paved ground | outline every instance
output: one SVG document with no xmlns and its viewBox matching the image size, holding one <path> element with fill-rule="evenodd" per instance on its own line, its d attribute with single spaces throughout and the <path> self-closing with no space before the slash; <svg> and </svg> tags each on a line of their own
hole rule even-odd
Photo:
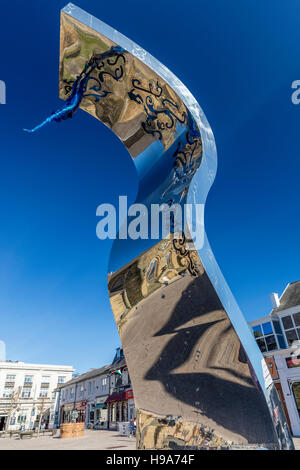
<svg viewBox="0 0 300 470">
<path fill-rule="evenodd" d="M 83 438 L 60 439 L 58 437 L 42 436 L 39 438 L 24 438 L 23 440 L 14 437 L 12 438 L 0 439 L 0 451 L 3 450 L 113 450 L 117 449 L 124 450 L 135 450 L 135 439 L 127 437 L 121 436 L 116 431 L 106 431 L 102 430 L 98 431 L 85 430 L 85 434 Z M 294 438 L 294 442 L 296 450 L 300 450 L 300 438 Z"/>
<path fill-rule="evenodd" d="M 293 441 L 294 441 L 294 445 L 296 450 L 300 450 L 300 438 L 294 438 Z"/>
<path fill-rule="evenodd" d="M 81 438 L 60 439 L 59 437 L 45 436 L 30 438 L 24 437 L 22 440 L 17 437 L 7 438 L 0 438 L 0 451 L 3 450 L 112 450 L 116 449 L 125 450 L 135 450 L 135 438 L 120 436 L 118 432 L 101 430 L 97 431 L 91 430 L 85 430 L 85 435 Z"/>
</svg>

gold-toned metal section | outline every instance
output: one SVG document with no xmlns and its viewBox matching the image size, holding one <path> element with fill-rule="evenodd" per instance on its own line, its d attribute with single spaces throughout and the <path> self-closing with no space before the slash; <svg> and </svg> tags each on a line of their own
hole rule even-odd
<svg viewBox="0 0 300 470">
<path fill-rule="evenodd" d="M 163 240 L 114 274 L 109 279 L 110 300 L 130 370 L 130 374 L 135 394 L 136 406 L 139 411 L 139 448 L 160 448 L 170 444 L 201 447 L 204 441 L 209 446 L 266 442 L 274 442 L 270 417 L 261 393 L 257 388 L 249 367 L 247 357 L 233 328 L 204 270 L 197 252 L 185 249 L 186 240 Z"/>
<path fill-rule="evenodd" d="M 182 101 L 167 83 L 140 60 L 125 51 L 117 53 L 113 56 L 99 61 L 98 66 L 92 71 L 85 94 L 80 107 L 112 129 L 125 145 L 133 158 L 140 154 L 155 141 L 160 139 L 166 151 L 176 140 L 178 136 L 178 124 L 186 124 L 188 115 L 186 107 Z M 71 91 L 72 85 L 91 58 L 99 56 L 117 45 L 99 33 L 66 14 L 62 11 L 61 18 L 60 65 L 60 95 L 61 99 L 67 99 Z M 186 152 L 182 152 L 177 156 L 178 165 L 182 164 L 183 158 L 187 158 L 188 164 L 190 158 L 198 158 L 202 152 L 201 138 L 199 137 L 196 143 L 187 143 Z"/>
</svg>

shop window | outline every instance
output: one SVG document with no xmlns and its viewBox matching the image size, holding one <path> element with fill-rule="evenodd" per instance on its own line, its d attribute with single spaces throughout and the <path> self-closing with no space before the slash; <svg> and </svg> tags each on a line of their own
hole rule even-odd
<svg viewBox="0 0 300 470">
<path fill-rule="evenodd" d="M 300 416 L 300 382 L 294 382 L 292 385 L 292 389 L 296 405 L 299 416 Z"/>
<path fill-rule="evenodd" d="M 295 356 L 297 357 L 290 357 L 286 358 L 287 367 L 289 368 L 300 367 L 300 356 Z"/>
</svg>

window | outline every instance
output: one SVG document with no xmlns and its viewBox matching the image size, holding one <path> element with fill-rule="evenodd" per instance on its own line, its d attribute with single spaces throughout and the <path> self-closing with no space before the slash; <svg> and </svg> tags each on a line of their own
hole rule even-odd
<svg viewBox="0 0 300 470">
<path fill-rule="evenodd" d="M 274 335 L 270 335 L 266 337 L 265 336 L 265 340 L 267 345 L 268 352 L 269 351 L 277 349 L 277 345 L 276 340 Z"/>
<path fill-rule="evenodd" d="M 10 398 L 12 394 L 12 388 L 8 387 L 5 387 L 3 391 L 3 398 Z"/>
<path fill-rule="evenodd" d="M 22 394 L 22 398 L 30 398 L 31 390 L 30 388 L 25 388 L 24 390 L 23 388 Z"/>
<path fill-rule="evenodd" d="M 48 394 L 48 391 L 46 390 L 41 389 L 40 392 L 39 397 L 42 398 L 46 398 Z"/>
<path fill-rule="evenodd" d="M 300 327 L 300 312 L 297 313 L 293 315 L 294 322 L 296 326 Z"/>
<path fill-rule="evenodd" d="M 299 416 L 300 418 L 300 382 L 294 382 L 292 385 L 292 389 L 296 405 Z"/>
<path fill-rule="evenodd" d="M 292 346 L 293 342 L 298 341 L 300 340 L 300 329 L 298 326 L 300 319 L 300 312 L 293 315 L 289 315 L 284 317 L 282 317 L 282 322 L 285 332 L 286 339 L 288 344 L 288 346 Z"/>
<path fill-rule="evenodd" d="M 275 336 L 273 330 L 272 323 L 270 322 L 266 322 L 261 325 L 256 325 L 252 327 L 253 333 L 257 343 L 261 351 L 261 352 L 265 352 L 270 351 L 277 349 L 277 344 Z"/>
<path fill-rule="evenodd" d="M 254 335 L 255 338 L 258 338 L 262 336 L 262 330 L 260 325 L 257 325 L 252 328 Z"/>
<path fill-rule="evenodd" d="M 289 368 L 300 367 L 300 356 L 293 356 L 295 357 L 290 357 L 286 358 L 287 367 Z"/>
<path fill-rule="evenodd" d="M 25 383 L 32 384 L 33 380 L 33 376 L 31 375 L 25 375 L 24 382 Z"/>
<path fill-rule="evenodd" d="M 7 375 L 6 378 L 7 381 L 15 381 L 16 376 L 14 375 Z"/>
<path fill-rule="evenodd" d="M 42 376 L 42 383 L 46 383 L 49 384 L 50 382 L 50 376 Z"/>
<path fill-rule="evenodd" d="M 20 423 L 25 423 L 27 418 L 27 416 L 25 415 L 21 416 L 23 415 L 19 415 L 17 419 L 17 422 Z"/>
<path fill-rule="evenodd" d="M 91 394 L 91 382 L 89 382 L 88 385 L 88 394 Z"/>
<path fill-rule="evenodd" d="M 286 347 L 286 346 L 283 334 L 280 323 L 278 320 L 272 320 L 273 325 L 277 338 L 279 346 L 281 349 L 285 349 Z"/>
<path fill-rule="evenodd" d="M 262 338 L 260 338 L 256 340 L 257 343 L 261 351 L 262 352 L 266 352 L 267 350 L 266 344 L 264 339 Z"/>
<path fill-rule="evenodd" d="M 264 335 L 268 335 L 273 333 L 273 331 L 272 327 L 271 322 L 265 322 L 267 323 L 263 323 L 262 326 L 264 334 Z"/>
<path fill-rule="evenodd" d="M 64 376 L 58 376 L 58 383 L 61 384 L 65 383 L 65 381 L 66 377 Z"/>
<path fill-rule="evenodd" d="M 158 267 L 158 262 L 157 258 L 154 258 L 151 262 L 147 271 L 147 272 L 146 276 L 148 281 L 151 281 L 156 275 Z"/>
</svg>

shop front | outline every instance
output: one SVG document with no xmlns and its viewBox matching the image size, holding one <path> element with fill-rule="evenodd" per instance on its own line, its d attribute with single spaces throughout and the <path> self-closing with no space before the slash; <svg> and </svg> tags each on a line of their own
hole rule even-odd
<svg viewBox="0 0 300 470">
<path fill-rule="evenodd" d="M 108 395 L 100 397 L 96 397 L 95 404 L 95 416 L 94 420 L 95 422 L 95 426 L 100 429 L 102 428 L 107 430 L 108 426 L 108 405 L 106 402 L 108 398 Z"/>
<path fill-rule="evenodd" d="M 127 390 L 120 393 L 115 393 L 109 396 L 107 400 L 108 406 L 108 411 L 109 429 L 117 429 L 118 423 L 121 422 L 128 422 L 131 418 L 130 416 L 132 412 L 132 401 L 134 406 L 133 395 L 132 390 Z M 129 399 L 131 402 L 131 406 L 129 409 Z M 130 415 L 128 414 L 130 410 Z"/>
<path fill-rule="evenodd" d="M 77 412 L 77 416 L 76 421 L 77 423 L 81 422 L 85 422 L 86 418 L 86 410 L 87 402 L 85 401 L 80 401 L 82 402 L 77 402 L 75 405 L 75 409 Z"/>
<path fill-rule="evenodd" d="M 66 404 L 61 407 L 60 418 L 60 423 L 68 423 L 72 422 L 72 414 L 74 410 L 74 403 L 69 403 L 71 404 Z"/>
<path fill-rule="evenodd" d="M 132 421 L 131 420 L 136 418 L 135 408 L 135 404 L 133 394 L 132 388 L 131 390 L 126 391 L 128 402 L 128 421 Z"/>
</svg>

